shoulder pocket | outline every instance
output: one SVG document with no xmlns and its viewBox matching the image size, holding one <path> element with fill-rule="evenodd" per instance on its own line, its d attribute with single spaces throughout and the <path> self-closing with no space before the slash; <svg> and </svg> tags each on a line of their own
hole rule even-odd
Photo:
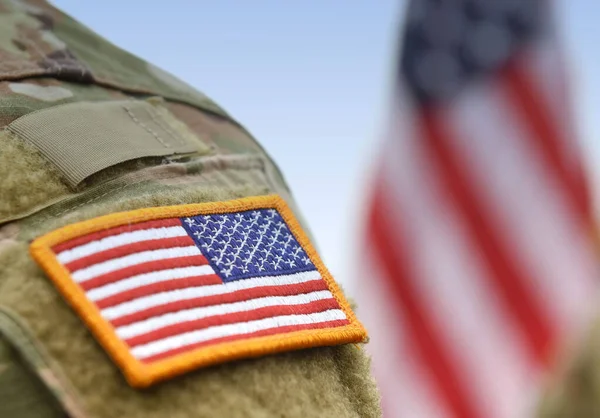
<svg viewBox="0 0 600 418">
<path fill-rule="evenodd" d="M 138 158 L 164 156 L 186 153 L 206 153 L 210 149 L 197 138 L 183 123 L 179 122 L 165 109 L 146 101 L 134 100 L 70 103 L 31 113 L 20 118 L 8 125 L 9 130 L 32 144 L 49 160 L 56 166 L 70 186 L 75 187 L 88 177 L 102 170 L 122 162 Z"/>
<path fill-rule="evenodd" d="M 200 156 L 211 152 L 211 147 L 168 111 L 161 100 L 150 99 L 68 103 L 32 112 L 13 121 L 0 133 L 0 209 L 0 224 L 27 216 L 70 197 L 79 192 L 90 189 L 125 174 L 145 167 L 159 165 L 167 158 L 171 159 L 183 156 Z"/>
</svg>

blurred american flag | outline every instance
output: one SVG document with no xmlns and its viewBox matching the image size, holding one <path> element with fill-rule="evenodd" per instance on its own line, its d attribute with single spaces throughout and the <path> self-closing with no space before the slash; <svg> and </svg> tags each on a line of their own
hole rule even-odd
<svg viewBox="0 0 600 418">
<path fill-rule="evenodd" d="M 591 204 L 585 172 L 568 105 L 565 71 L 551 17 L 551 2 L 538 0 L 410 0 L 403 33 L 387 135 L 379 157 L 367 216 L 360 282 L 360 310 L 371 333 L 375 372 L 381 388 L 386 417 L 502 418 L 531 416 L 544 379 L 585 325 L 597 286 L 597 262 L 593 244 Z"/>
</svg>

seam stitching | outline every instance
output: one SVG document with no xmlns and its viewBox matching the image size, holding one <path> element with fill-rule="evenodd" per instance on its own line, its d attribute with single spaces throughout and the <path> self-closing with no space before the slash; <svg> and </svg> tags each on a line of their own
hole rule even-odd
<svg viewBox="0 0 600 418">
<path fill-rule="evenodd" d="M 107 191 L 104 193 L 87 200 L 75 206 L 63 210 L 53 215 L 54 217 L 58 217 L 68 212 L 74 211 L 85 205 L 89 204 L 110 194 L 115 193 L 124 189 L 150 180 L 146 177 L 145 179 L 137 180 Z M 257 167 L 253 167 L 241 168 L 242 171 L 249 171 L 257 168 L 265 174 L 264 163 L 263 165 L 261 160 Z M 173 177 L 168 173 L 164 173 L 153 178 L 156 179 L 168 179 Z M 43 223 L 45 219 L 42 219 L 32 224 L 33 229 Z M 10 238 L 15 238 L 19 233 L 17 232 L 7 237 Z M 272 188 L 272 186 L 267 178 L 267 185 Z M 221 168 L 215 171 L 222 172 Z M 202 173 L 192 175 L 194 176 L 201 175 Z M 232 169 L 231 167 L 226 169 Z"/>
<path fill-rule="evenodd" d="M 166 148 L 171 148 L 170 144 L 169 144 L 162 139 L 157 133 L 145 124 L 138 119 L 134 114 L 132 110 L 128 106 L 124 105 L 123 107 L 132 120 L 142 128 L 152 135 Z"/>
<path fill-rule="evenodd" d="M 188 145 L 188 141 L 181 135 L 175 131 L 175 130 L 169 123 L 166 118 L 162 116 L 152 108 L 146 109 L 152 120 L 177 142 L 182 146 Z"/>
</svg>

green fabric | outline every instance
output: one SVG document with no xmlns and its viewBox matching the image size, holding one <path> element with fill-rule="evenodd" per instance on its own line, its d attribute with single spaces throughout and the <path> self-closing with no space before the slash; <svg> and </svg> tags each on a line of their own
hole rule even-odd
<svg viewBox="0 0 600 418">
<path fill-rule="evenodd" d="M 13 347 L 9 345 L 7 340 L 0 333 L 0 417 L 13 418 L 65 418 L 65 414 L 56 400 L 19 358 L 18 354 Z"/>
<path fill-rule="evenodd" d="M 41 154 L 54 164 L 68 183 L 74 187 L 93 174 L 122 162 L 143 157 L 171 155 L 196 152 L 204 155 L 210 148 L 203 143 L 184 125 L 180 123 L 166 110 L 145 101 L 126 100 L 122 101 L 82 102 L 61 105 L 31 113 L 20 118 L 8 125 L 10 131 L 34 145 L 40 150 Z"/>
<path fill-rule="evenodd" d="M 265 151 L 245 129 L 219 106 L 194 88 L 161 69 L 117 47 L 42 0 L 0 0 L 0 110 L 0 127 L 5 125 L 16 118 L 32 111 L 51 106 L 57 103 L 74 102 L 84 100 L 103 100 L 110 96 L 117 100 L 126 96 L 160 96 L 178 104 L 184 103 L 224 121 L 239 132 L 232 134 L 213 130 L 214 140 L 222 145 L 224 149 L 231 148 L 236 152 L 252 150 L 266 156 Z M 268 163 L 279 182 L 283 180 L 280 170 L 267 155 Z M 21 85 L 11 90 L 9 81 L 28 79 L 24 84 L 33 85 L 25 89 Z M 54 85 L 44 85 L 45 81 L 39 82 L 37 77 L 48 77 L 40 80 L 55 79 Z M 194 52 L 189 58 L 194 61 L 199 53 Z M 194 112 L 188 109 L 188 114 Z"/>
<path fill-rule="evenodd" d="M 144 61 L 130 53 L 119 48 L 91 31 L 67 15 L 61 13 L 62 18 L 57 19 L 54 29 L 56 36 L 65 42 L 71 51 L 91 68 L 92 73 L 97 80 L 116 86 L 124 90 L 146 92 L 185 102 L 225 116 L 226 112 L 206 96 L 167 72 Z"/>
<path fill-rule="evenodd" d="M 29 211 L 37 206 L 44 205 L 53 200 L 69 193 L 68 187 L 63 183 L 59 172 L 50 162 L 42 157 L 38 150 L 6 131 L 0 131 L 0 224 Z M 21 193 L 26 189 L 28 193 Z"/>
<path fill-rule="evenodd" d="M 0 417 L 56 416 L 58 404 L 71 418 L 154 417 L 158 418 L 237 417 L 376 417 L 381 415 L 377 390 L 369 372 L 369 360 L 362 348 L 352 345 L 298 351 L 206 368 L 142 391 L 129 387 L 115 366 L 27 252 L 30 240 L 64 225 L 109 213 L 146 207 L 226 200 L 240 197 L 278 193 L 288 202 L 310 236 L 309 231 L 279 170 L 256 140 L 210 99 L 157 68 L 112 45 L 41 0 L 0 0 L 0 404 Z M 78 183 L 32 145 L 5 128 L 21 124 L 37 111 L 52 112 L 60 108 L 75 109 L 83 102 L 99 108 L 113 101 L 147 100 L 161 119 L 169 118 L 169 129 L 189 134 L 203 145 L 201 153 L 139 158 L 116 164 L 109 163 Z M 67 121 L 76 111 L 61 115 Z M 57 136 L 53 139 L 67 142 L 67 137 Z M 80 141 L 75 134 L 70 141 Z"/>
<path fill-rule="evenodd" d="M 122 100 L 129 98 L 126 94 L 116 91 L 112 91 L 92 84 L 84 85 L 65 81 L 61 81 L 51 78 L 36 78 L 23 81 L 6 81 L 0 82 L 0 126 L 4 126 L 18 118 L 34 111 L 49 108 L 60 104 L 84 101 Z"/>
<path fill-rule="evenodd" d="M 31 400 L 38 399 L 38 406 L 34 409 L 50 414 L 54 414 L 57 408 L 71 417 L 84 417 L 85 415 L 69 383 L 59 369 L 52 365 L 52 361 L 43 347 L 35 339 L 25 324 L 18 319 L 16 314 L 4 308 L 0 308 L 0 340 L 15 352 L 14 356 L 5 357 L 5 366 L 13 367 L 21 372 L 12 374 L 11 381 L 7 378 L 2 384 L 18 387 L 21 383 L 13 380 L 29 379 L 34 382 L 28 386 L 33 388 L 36 393 L 31 394 L 23 389 L 19 389 L 13 400 L 13 406 L 18 402 L 24 410 Z M 47 397 L 50 393 L 54 397 Z"/>
<path fill-rule="evenodd" d="M 92 81 L 134 93 L 146 93 L 184 102 L 208 111 L 227 117 L 226 113 L 208 97 L 164 71 L 117 47 L 50 5 L 42 1 L 0 0 L 0 80 L 11 80 L 31 76 L 52 76 L 69 81 L 88 82 Z"/>
</svg>

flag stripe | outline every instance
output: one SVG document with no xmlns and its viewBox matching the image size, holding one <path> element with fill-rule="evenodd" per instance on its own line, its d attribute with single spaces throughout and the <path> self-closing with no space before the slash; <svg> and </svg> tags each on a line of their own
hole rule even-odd
<svg viewBox="0 0 600 418">
<path fill-rule="evenodd" d="M 146 250 L 155 250 L 180 247 L 187 247 L 195 245 L 193 239 L 186 235 L 185 237 L 181 236 L 166 238 L 156 238 L 145 241 L 132 243 L 114 247 L 103 251 L 98 251 L 65 264 L 68 270 L 72 272 L 83 269 L 102 262 L 142 252 Z"/>
<path fill-rule="evenodd" d="M 584 165 L 585 158 L 582 158 L 582 145 L 578 140 L 577 130 L 574 122 L 570 80 L 568 76 L 564 58 L 559 51 L 557 38 L 540 41 L 535 49 L 531 50 L 529 55 L 525 57 L 522 67 L 527 79 L 534 86 L 533 91 L 540 92 L 540 103 L 547 103 L 548 119 L 552 121 L 558 132 L 557 134 L 560 138 L 566 166 L 572 171 L 574 180 L 581 191 L 584 200 L 589 209 L 593 207 Z"/>
<path fill-rule="evenodd" d="M 543 304 L 558 329 L 572 329 L 582 316 L 586 304 L 581 302 L 588 300 L 593 293 L 596 283 L 594 279 L 595 262 L 590 239 L 586 234 L 581 234 L 580 225 L 560 190 L 557 178 L 552 175 L 536 147 L 526 137 L 527 133 L 505 94 L 497 84 L 476 87 L 470 94 L 460 98 L 447 113 L 449 137 L 459 153 L 465 155 L 465 170 L 469 171 L 486 207 L 505 242 L 511 242 L 513 253 L 533 281 L 528 286 L 533 289 L 538 302 Z M 578 277 L 566 284 L 564 277 Z M 510 125 L 506 120 L 515 120 Z"/>
<path fill-rule="evenodd" d="M 81 282 L 119 270 L 120 270 L 147 262 L 193 256 L 202 256 L 202 252 L 194 245 L 189 246 L 170 248 L 139 252 L 122 257 L 108 260 L 70 273 L 76 282 Z"/>
<path fill-rule="evenodd" d="M 297 284 L 265 286 L 247 289 L 243 289 L 229 293 L 219 294 L 192 299 L 176 301 L 146 309 L 130 314 L 121 316 L 111 321 L 114 326 L 122 326 L 143 320 L 147 318 L 171 313 L 186 309 L 189 309 L 225 303 L 232 303 L 261 297 L 274 296 L 285 296 L 308 293 L 327 289 L 326 284 L 320 279 Z"/>
<path fill-rule="evenodd" d="M 88 291 L 87 294 L 90 299 L 98 302 L 114 296 L 119 297 L 126 297 L 128 291 L 135 291 L 139 289 L 149 289 L 148 285 L 164 285 L 168 282 L 178 279 L 186 279 L 196 277 L 203 281 L 197 285 L 217 284 L 221 284 L 222 280 L 217 276 L 210 265 L 195 266 L 159 270 L 132 276 L 103 286 L 94 288 Z M 160 287 L 154 287 L 160 290 Z"/>
<path fill-rule="evenodd" d="M 132 347 L 145 344 L 176 335 L 221 325 L 247 322 L 276 316 L 309 314 L 338 308 L 337 302 L 329 295 L 328 299 L 322 300 L 316 300 L 300 304 L 294 304 L 293 301 L 284 301 L 284 304 L 262 307 L 250 310 L 243 310 L 236 312 L 181 322 L 139 335 L 125 340 Z M 300 295 L 305 301 L 311 299 L 306 295 Z"/>
<path fill-rule="evenodd" d="M 410 237 L 410 246 L 407 250 L 412 260 L 413 285 L 421 306 L 427 306 L 440 339 L 448 351 L 448 359 L 456 365 L 469 396 L 475 400 L 478 411 L 486 411 L 486 418 L 496 418 L 513 416 L 508 412 L 513 406 L 511 395 L 524 387 L 520 384 L 528 380 L 515 378 L 529 375 L 533 367 L 528 351 L 521 349 L 524 339 L 519 329 L 513 327 L 512 317 L 506 314 L 505 307 L 487 276 L 486 266 L 465 225 L 460 213 L 441 187 L 422 141 L 408 137 L 403 141 L 395 141 L 390 144 L 381 164 L 386 178 L 395 180 L 386 182 L 388 205 L 403 215 L 400 229 L 405 237 Z M 390 225 L 394 227 L 395 219 L 390 218 Z"/>
<path fill-rule="evenodd" d="M 507 66 L 505 80 L 507 87 L 507 91 L 512 99 L 515 106 L 523 116 L 523 119 L 531 133 L 527 138 L 534 142 L 541 152 L 547 164 L 553 171 L 562 185 L 562 189 L 569 201 L 574 207 L 581 220 L 589 219 L 591 205 L 586 200 L 585 188 L 571 168 L 567 166 L 562 156 L 563 152 L 560 145 L 565 140 L 558 137 L 558 129 L 552 121 L 539 92 L 535 91 L 535 86 L 530 81 L 524 71 L 516 65 Z"/>
<path fill-rule="evenodd" d="M 222 337 L 188 345 L 183 347 L 174 349 L 158 354 L 140 359 L 146 363 L 155 362 L 181 353 L 211 345 L 212 346 L 228 342 L 232 342 L 244 339 L 254 338 L 278 334 L 282 334 L 291 332 L 315 329 L 323 329 L 340 327 L 350 324 L 346 318 L 339 320 L 335 320 L 294 325 L 280 326 L 243 334 Z"/>
<path fill-rule="evenodd" d="M 218 275 L 210 275 L 188 277 L 179 279 L 174 279 L 167 281 L 159 282 L 139 287 L 96 301 L 96 305 L 101 309 L 112 307 L 138 298 L 166 291 L 176 290 L 215 284 L 220 284 L 221 280 Z"/>
<path fill-rule="evenodd" d="M 103 230 L 78 237 L 68 241 L 56 245 L 52 249 L 59 257 L 62 252 L 87 244 L 99 242 L 105 238 L 131 232 L 145 230 L 151 235 L 157 232 L 152 230 L 159 229 L 169 229 L 170 232 L 165 232 L 168 234 L 172 232 L 180 234 L 181 222 L 178 218 L 170 218 L 168 219 L 156 220 L 130 224 Z M 170 227 L 178 227 L 171 230 Z M 182 236 L 184 235 L 171 235 L 174 236 Z M 93 244 L 90 248 L 94 248 Z M 145 234 L 140 235 L 145 237 Z M 63 262 L 60 258 L 59 261 Z"/>
<path fill-rule="evenodd" d="M 89 290 L 127 279 L 134 276 L 153 272 L 163 270 L 196 266 L 204 266 L 209 263 L 204 256 L 200 255 L 188 256 L 166 259 L 151 261 L 114 271 L 79 283 L 84 290 Z"/>
<path fill-rule="evenodd" d="M 452 418 L 441 402 L 432 382 L 431 375 L 423 364 L 416 343 L 408 337 L 406 319 L 397 305 L 393 289 L 387 281 L 380 281 L 374 286 L 366 286 L 360 290 L 361 306 L 385 307 L 387 315 L 380 315 L 381 309 L 361 310 L 361 319 L 371 324 L 369 328 L 369 343 L 366 347 L 372 358 L 372 370 L 380 391 L 383 417 L 407 417 Z M 360 240 L 354 250 L 364 259 L 358 267 L 360 277 L 369 277 L 380 278 L 383 274 L 375 249 L 370 240 Z M 387 307 L 395 307 L 389 311 Z"/>
<path fill-rule="evenodd" d="M 317 300 L 334 298 L 329 290 L 320 290 L 313 292 L 280 296 L 270 296 L 254 298 L 250 298 L 230 303 L 221 303 L 188 309 L 184 309 L 171 313 L 154 316 L 148 319 L 137 322 L 125 326 L 117 327 L 116 332 L 122 338 L 129 338 L 157 330 L 164 327 L 184 322 L 196 320 L 221 314 L 237 313 L 243 311 L 249 311 L 270 306 L 283 305 L 287 304 L 292 305 L 305 304 Z"/>
<path fill-rule="evenodd" d="M 528 338 L 532 356 L 541 362 L 549 361 L 549 342 L 555 339 L 549 320 L 527 287 L 528 279 L 523 275 L 522 268 L 511 256 L 505 245 L 501 243 L 487 213 L 482 208 L 482 202 L 465 174 L 457 152 L 449 146 L 440 114 L 431 111 L 423 113 L 419 126 L 423 128 L 423 139 L 429 150 L 429 154 L 440 174 L 438 178 L 460 209 L 471 235 L 481 250 L 489 268 L 489 277 L 493 282 L 498 292 L 508 307 L 508 311 L 514 316 L 515 326 L 523 327 L 524 335 Z"/>
<path fill-rule="evenodd" d="M 409 340 L 413 341 L 422 360 L 422 363 L 435 378 L 433 382 L 439 394 L 456 417 L 467 418 L 475 418 L 480 416 L 476 411 L 455 366 L 448 357 L 447 350 L 437 334 L 428 309 L 420 304 L 416 297 L 412 282 L 415 278 L 413 273 L 409 271 L 410 260 L 405 251 L 403 243 L 404 232 L 390 225 L 386 214 L 391 213 L 385 194 L 382 189 L 383 184 L 379 184 L 374 195 L 369 214 L 369 226 L 367 240 L 373 246 L 382 269 L 385 273 L 381 280 L 386 278 L 397 302 L 395 306 L 388 306 L 389 310 L 401 309 L 405 311 L 406 324 Z"/>
<path fill-rule="evenodd" d="M 211 341 L 219 338 L 239 335 L 240 336 L 263 330 L 297 325 L 314 324 L 347 319 L 343 311 L 336 309 L 304 315 L 291 315 L 272 317 L 254 321 L 238 323 L 212 327 L 206 329 L 194 331 L 152 342 L 148 344 L 137 346 L 131 349 L 131 353 L 138 359 L 143 359 L 197 343 Z"/>
<path fill-rule="evenodd" d="M 301 285 L 306 282 L 317 280 L 322 280 L 318 271 L 312 270 L 313 271 L 302 272 L 289 275 L 275 276 L 265 276 L 257 278 L 228 282 L 218 285 L 189 288 L 184 290 L 177 290 L 158 293 L 150 296 L 143 297 L 115 306 L 102 310 L 102 315 L 109 320 L 114 320 L 130 314 L 146 312 L 155 312 L 152 308 L 165 309 L 171 309 L 171 307 L 180 306 L 186 303 L 196 303 L 195 299 L 200 299 L 206 297 L 219 295 L 221 301 L 223 295 L 233 293 L 237 291 L 244 290 L 239 296 L 249 295 L 248 291 L 254 288 L 260 288 L 273 286 L 275 287 L 287 285 Z"/>
</svg>

